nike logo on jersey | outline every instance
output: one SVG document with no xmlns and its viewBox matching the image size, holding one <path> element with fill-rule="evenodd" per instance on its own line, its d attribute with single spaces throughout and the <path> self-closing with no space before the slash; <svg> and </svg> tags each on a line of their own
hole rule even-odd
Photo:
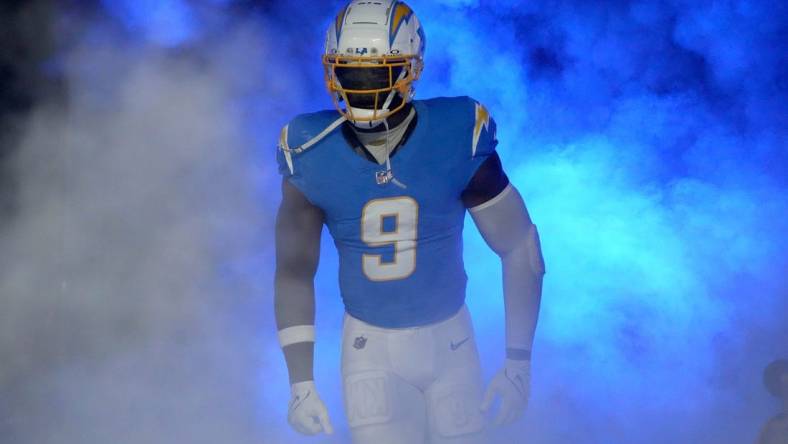
<svg viewBox="0 0 788 444">
<path fill-rule="evenodd" d="M 456 350 L 471 338 L 469 337 L 467 337 L 461 341 L 457 343 L 455 343 L 452 341 L 450 345 L 452 351 L 454 351 Z"/>
</svg>

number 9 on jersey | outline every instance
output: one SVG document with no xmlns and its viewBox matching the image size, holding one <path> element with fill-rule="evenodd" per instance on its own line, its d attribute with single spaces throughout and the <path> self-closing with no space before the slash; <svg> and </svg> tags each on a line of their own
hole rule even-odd
<svg viewBox="0 0 788 444">
<path fill-rule="evenodd" d="M 384 262 L 382 254 L 363 254 L 362 259 L 362 266 L 365 276 L 372 281 L 388 281 L 405 279 L 415 271 L 416 263 L 416 254 L 418 218 L 418 203 L 410 197 L 397 197 L 395 198 L 377 199 L 369 201 L 362 210 L 361 227 L 361 240 L 371 247 L 393 246 L 394 250 L 393 261 Z M 389 219 L 393 220 L 393 229 L 385 230 L 385 222 Z"/>
</svg>

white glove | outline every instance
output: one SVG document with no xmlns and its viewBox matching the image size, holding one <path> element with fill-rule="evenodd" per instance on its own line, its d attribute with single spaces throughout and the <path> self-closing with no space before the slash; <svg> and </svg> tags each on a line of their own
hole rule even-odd
<svg viewBox="0 0 788 444">
<path fill-rule="evenodd" d="M 510 424 L 520 418 L 526 409 L 528 403 L 530 391 L 530 360 L 516 360 L 506 359 L 504 367 L 494 376 L 485 393 L 483 402 L 480 408 L 482 412 L 486 414 L 492 406 L 497 394 L 502 399 L 493 425 L 498 426 Z"/>
<path fill-rule="evenodd" d="M 328 434 L 333 434 L 333 428 L 329 420 L 327 408 L 318 395 L 314 381 L 306 381 L 297 383 L 291 385 L 291 398 L 288 409 L 288 421 L 295 430 L 306 435 L 315 435 L 322 431 Z"/>
</svg>

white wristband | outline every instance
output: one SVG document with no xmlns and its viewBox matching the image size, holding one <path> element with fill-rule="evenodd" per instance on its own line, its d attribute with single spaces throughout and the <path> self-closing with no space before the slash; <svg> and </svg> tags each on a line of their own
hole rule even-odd
<svg viewBox="0 0 788 444">
<path fill-rule="evenodd" d="M 295 383 L 291 385 L 291 394 L 294 396 L 299 393 L 302 393 L 309 390 L 316 392 L 316 386 L 314 380 L 309 380 L 307 381 L 303 381 Z"/>
<path fill-rule="evenodd" d="M 278 331 L 278 336 L 281 348 L 294 344 L 306 342 L 315 342 L 315 330 L 314 325 L 301 325 L 299 326 L 292 326 Z"/>
</svg>

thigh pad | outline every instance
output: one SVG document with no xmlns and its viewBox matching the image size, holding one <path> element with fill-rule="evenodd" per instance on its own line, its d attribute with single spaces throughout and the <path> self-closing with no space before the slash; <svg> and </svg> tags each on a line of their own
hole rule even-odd
<svg viewBox="0 0 788 444">
<path fill-rule="evenodd" d="M 351 428 L 365 425 L 389 423 L 393 416 L 393 399 L 391 375 L 384 371 L 365 371 L 351 374 L 345 377 L 345 398 L 348 421 Z"/>
</svg>

